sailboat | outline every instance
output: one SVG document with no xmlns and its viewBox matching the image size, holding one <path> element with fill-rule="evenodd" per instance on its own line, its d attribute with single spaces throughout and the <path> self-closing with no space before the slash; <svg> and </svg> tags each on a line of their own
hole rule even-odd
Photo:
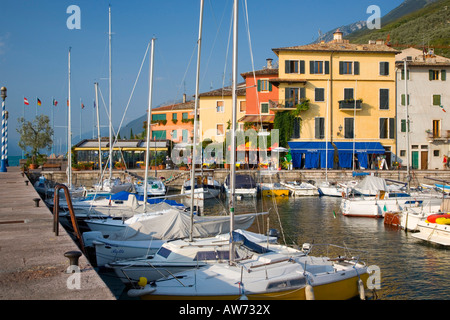
<svg viewBox="0 0 450 320">
<path fill-rule="evenodd" d="M 234 0 L 233 11 L 233 107 L 231 142 L 230 207 L 230 222 L 231 226 L 228 261 L 223 263 L 212 263 L 196 268 L 177 273 L 172 276 L 145 285 L 145 281 L 140 282 L 139 287 L 128 290 L 129 295 L 146 299 L 253 299 L 349 299 L 358 295 L 358 288 L 364 289 L 363 282 L 368 276 L 365 264 L 360 262 L 358 258 L 349 258 L 341 257 L 337 259 L 317 258 L 309 255 L 311 246 L 305 244 L 303 252 L 296 250 L 292 252 L 284 253 L 254 243 L 234 232 L 235 175 L 236 147 L 235 134 L 237 101 L 236 97 L 237 63 L 237 30 L 238 0 Z"/>
</svg>

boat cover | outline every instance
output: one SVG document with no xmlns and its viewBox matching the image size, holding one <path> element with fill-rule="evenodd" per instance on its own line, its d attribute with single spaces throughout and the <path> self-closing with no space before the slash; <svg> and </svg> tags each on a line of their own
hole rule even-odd
<svg viewBox="0 0 450 320">
<path fill-rule="evenodd" d="M 387 191 L 388 189 L 385 179 L 373 176 L 369 175 L 371 176 L 365 176 L 363 180 L 358 183 L 355 187 L 355 189 L 362 191 Z"/>
<path fill-rule="evenodd" d="M 123 231 L 111 234 L 107 240 L 126 241 L 135 241 L 155 239 L 168 240 L 179 239 L 189 237 L 191 222 L 190 213 L 176 209 L 172 209 L 166 211 L 160 215 L 153 218 L 133 223 L 127 226 Z M 194 216 L 193 237 L 204 237 L 215 236 L 219 234 L 230 232 L 230 216 Z M 253 213 L 249 214 L 234 215 L 234 224 L 236 229 L 246 229 L 250 227 L 257 216 L 265 213 Z"/>
</svg>

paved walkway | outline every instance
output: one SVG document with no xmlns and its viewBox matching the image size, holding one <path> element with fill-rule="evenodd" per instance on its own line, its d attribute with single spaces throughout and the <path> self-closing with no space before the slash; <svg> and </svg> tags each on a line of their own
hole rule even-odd
<svg viewBox="0 0 450 320">
<path fill-rule="evenodd" d="M 33 199 L 39 197 L 32 184 L 26 185 L 27 177 L 22 175 L 18 167 L 8 167 L 6 173 L 0 173 L 0 300 L 112 300 L 117 299 L 90 264 L 83 254 L 78 261 L 81 272 L 71 274 L 66 272 L 69 267 L 69 260 L 63 255 L 67 252 L 80 250 L 62 226 L 59 227 L 59 236 L 55 236 L 53 229 L 53 215 L 41 200 L 37 208 Z"/>
</svg>

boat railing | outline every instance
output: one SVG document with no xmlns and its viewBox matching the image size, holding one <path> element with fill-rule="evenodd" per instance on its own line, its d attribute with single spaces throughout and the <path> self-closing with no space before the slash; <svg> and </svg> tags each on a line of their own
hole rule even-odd
<svg viewBox="0 0 450 320">
<path fill-rule="evenodd" d="M 67 205 L 70 215 L 73 229 L 82 251 L 85 252 L 84 244 L 82 238 L 80 230 L 78 225 L 73 207 L 71 198 L 70 193 L 66 185 L 60 184 L 56 184 L 54 192 L 54 200 L 53 213 L 54 217 L 53 230 L 56 236 L 59 236 L 59 190 L 63 189 Z"/>
<path fill-rule="evenodd" d="M 341 246 L 333 244 L 311 244 L 310 249 L 306 252 L 309 256 L 314 250 L 314 256 L 320 256 L 330 258 L 327 260 L 336 262 L 343 261 L 356 261 L 355 264 L 360 263 L 366 264 L 369 256 L 369 252 L 364 250 L 351 248 L 345 246 Z"/>
</svg>

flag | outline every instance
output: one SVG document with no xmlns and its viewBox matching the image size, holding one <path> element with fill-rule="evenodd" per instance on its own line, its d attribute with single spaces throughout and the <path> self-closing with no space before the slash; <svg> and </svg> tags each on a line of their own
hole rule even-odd
<svg viewBox="0 0 450 320">
<path fill-rule="evenodd" d="M 67 107 L 69 107 L 69 100 L 67 100 Z"/>
<path fill-rule="evenodd" d="M 446 111 L 443 106 L 441 106 L 439 107 L 443 110 L 442 111 L 446 112 Z"/>
<path fill-rule="evenodd" d="M 54 98 L 53 101 L 53 105 L 56 107 L 58 103 L 58 100 L 57 102 Z"/>
<path fill-rule="evenodd" d="M 84 109 L 84 107 L 85 107 L 83 103 L 81 103 L 81 108 Z"/>
<path fill-rule="evenodd" d="M 28 98 L 24 98 L 24 103 L 25 105 L 29 105 L 29 103 L 27 99 Z"/>
<path fill-rule="evenodd" d="M 40 106 L 42 105 L 40 100 L 41 99 L 37 98 L 37 105 Z"/>
</svg>

